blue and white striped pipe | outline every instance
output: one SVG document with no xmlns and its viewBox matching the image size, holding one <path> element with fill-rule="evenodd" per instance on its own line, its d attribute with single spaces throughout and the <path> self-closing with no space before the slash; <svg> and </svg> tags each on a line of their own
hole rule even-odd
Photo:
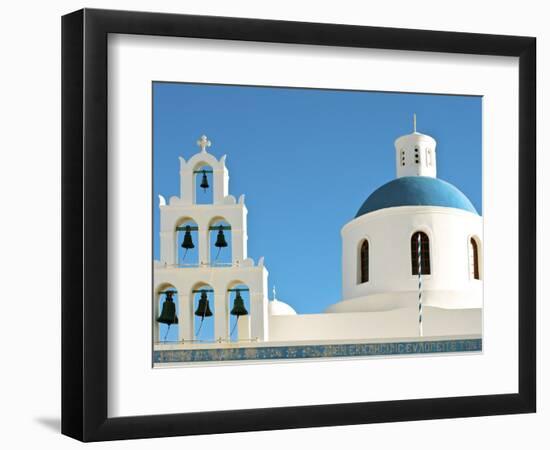
<svg viewBox="0 0 550 450">
<path fill-rule="evenodd" d="M 422 265 L 421 252 L 421 234 L 419 231 L 417 240 L 418 246 L 417 250 L 418 268 L 418 316 L 419 336 L 422 337 L 423 335 L 423 325 L 422 321 L 423 317 L 422 294 L 422 268 L 421 263 Z"/>
</svg>

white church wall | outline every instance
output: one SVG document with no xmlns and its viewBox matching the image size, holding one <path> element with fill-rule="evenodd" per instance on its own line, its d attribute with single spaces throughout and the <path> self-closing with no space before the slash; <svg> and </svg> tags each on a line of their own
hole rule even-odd
<svg viewBox="0 0 550 450">
<path fill-rule="evenodd" d="M 400 338 L 411 338 L 418 337 L 418 307 L 412 307 L 382 312 L 361 312 L 330 314 L 331 313 L 280 316 L 269 316 L 269 342 L 283 341 L 288 342 L 338 340 Z M 482 312 L 481 308 L 449 310 L 429 306 L 424 308 L 423 317 L 423 337 L 429 337 L 440 336 L 445 337 L 471 335 L 480 335 L 482 330 Z"/>
<path fill-rule="evenodd" d="M 251 341 L 252 339 L 251 331 L 250 316 L 243 316 L 239 318 L 237 325 L 237 336 L 238 340 L 243 341 Z"/>
<path fill-rule="evenodd" d="M 432 296 L 434 306 L 449 307 L 481 308 L 482 302 L 482 281 L 473 279 L 470 274 L 469 239 L 475 235 L 482 244 L 482 218 L 475 214 L 454 208 L 426 206 L 401 206 L 375 211 L 352 220 L 342 228 L 342 246 L 343 300 L 364 298 L 374 294 L 385 294 L 413 293 L 418 291 L 418 276 L 412 274 L 411 261 L 411 237 L 415 231 L 423 231 L 428 235 L 430 242 L 430 262 L 431 274 L 423 276 L 423 290 L 428 294 L 431 290 L 451 293 L 447 299 L 444 295 Z M 359 283 L 359 248 L 364 238 L 369 240 L 369 282 Z M 404 307 L 398 297 L 394 296 L 396 303 L 388 302 L 387 308 Z M 479 262 L 481 267 L 483 248 L 481 244 Z M 464 293 L 460 297 L 457 293 Z"/>
<path fill-rule="evenodd" d="M 330 313 L 365 312 L 372 312 L 385 311 L 402 308 L 410 307 L 418 304 L 419 293 L 418 289 L 413 291 L 407 291 L 373 294 L 349 299 L 338 302 L 326 308 L 325 312 Z M 448 309 L 479 308 L 479 299 L 481 295 L 481 289 L 480 282 L 476 282 L 472 289 L 468 290 L 422 290 L 422 302 L 424 306 L 429 306 L 442 307 Z"/>
</svg>

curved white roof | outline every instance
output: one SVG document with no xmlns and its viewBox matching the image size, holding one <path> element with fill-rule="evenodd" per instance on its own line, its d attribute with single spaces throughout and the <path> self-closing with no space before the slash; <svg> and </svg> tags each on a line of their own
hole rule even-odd
<svg viewBox="0 0 550 450">
<path fill-rule="evenodd" d="M 269 311 L 269 315 L 297 315 L 296 311 L 289 305 L 281 301 L 276 299 L 269 301 L 268 306 Z"/>
</svg>

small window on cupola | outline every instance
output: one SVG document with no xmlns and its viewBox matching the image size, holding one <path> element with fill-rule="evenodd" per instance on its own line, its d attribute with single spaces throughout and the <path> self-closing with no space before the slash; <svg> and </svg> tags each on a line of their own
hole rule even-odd
<svg viewBox="0 0 550 450">
<path fill-rule="evenodd" d="M 415 148 L 415 153 L 414 155 L 415 159 L 415 163 L 418 164 L 419 164 L 419 149 L 417 148 Z"/>
<path fill-rule="evenodd" d="M 405 166 L 405 151 L 403 150 L 401 150 L 401 165 L 404 166 Z"/>
</svg>

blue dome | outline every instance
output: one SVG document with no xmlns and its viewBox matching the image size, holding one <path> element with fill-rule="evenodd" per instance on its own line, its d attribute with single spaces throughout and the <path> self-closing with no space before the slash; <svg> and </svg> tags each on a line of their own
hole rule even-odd
<svg viewBox="0 0 550 450">
<path fill-rule="evenodd" d="M 417 205 L 448 207 L 460 209 L 477 214 L 476 210 L 470 201 L 461 191 L 451 184 L 440 179 L 436 178 L 421 176 L 411 176 L 398 178 L 385 184 L 372 193 L 363 204 L 357 213 L 356 217 L 378 210 L 386 208 L 402 206 L 419 206 Z"/>
</svg>

